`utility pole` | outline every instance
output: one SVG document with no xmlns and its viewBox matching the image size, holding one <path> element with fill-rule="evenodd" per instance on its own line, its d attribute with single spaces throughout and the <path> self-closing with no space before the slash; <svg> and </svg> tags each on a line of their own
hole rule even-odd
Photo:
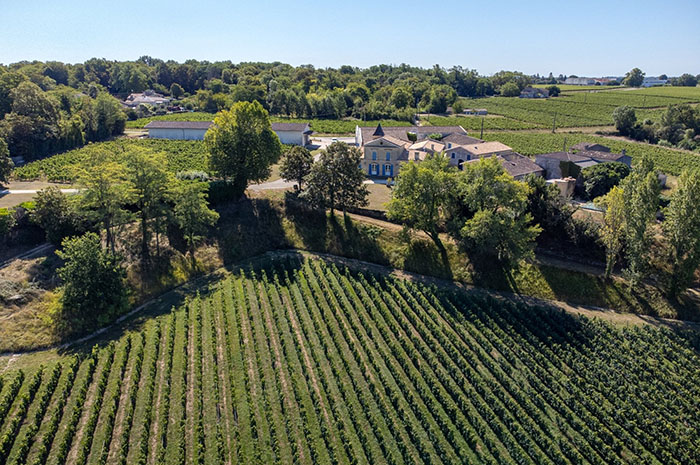
<svg viewBox="0 0 700 465">
<path fill-rule="evenodd" d="M 483 139 L 484 123 L 484 121 L 485 117 L 482 116 L 481 124 L 481 128 L 480 139 L 484 140 Z"/>
<path fill-rule="evenodd" d="M 555 133 L 556 127 L 556 114 L 557 114 L 555 111 L 553 118 L 553 124 L 552 133 Z"/>
<path fill-rule="evenodd" d="M 565 135 L 564 139 L 563 150 L 563 152 L 567 152 L 566 144 L 567 140 Z"/>
</svg>

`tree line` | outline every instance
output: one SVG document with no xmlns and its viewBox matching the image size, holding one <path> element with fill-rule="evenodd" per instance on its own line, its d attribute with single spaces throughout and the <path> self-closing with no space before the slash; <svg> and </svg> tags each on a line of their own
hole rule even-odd
<svg viewBox="0 0 700 465">
<path fill-rule="evenodd" d="M 650 119 L 638 121 L 635 108 L 628 106 L 622 106 L 615 109 L 612 116 L 616 128 L 620 134 L 634 139 L 671 147 L 676 147 L 688 150 L 695 150 L 700 149 L 700 108 L 684 103 L 685 104 L 672 105 L 663 113 L 659 121 L 655 122 Z"/>
<path fill-rule="evenodd" d="M 11 155 L 22 157 L 26 160 L 33 160 L 49 154 L 78 147 L 90 142 L 103 140 L 122 133 L 125 125 L 126 117 L 118 100 L 103 89 L 95 87 L 87 88 L 83 91 L 64 85 L 45 85 L 44 80 L 39 80 L 39 85 L 23 72 L 7 70 L 0 65 L 0 139 L 2 144 L 7 146 Z"/>
</svg>

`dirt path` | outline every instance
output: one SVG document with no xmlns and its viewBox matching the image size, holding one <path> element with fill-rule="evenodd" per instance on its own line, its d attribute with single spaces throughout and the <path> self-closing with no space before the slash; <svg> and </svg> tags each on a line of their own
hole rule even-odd
<svg viewBox="0 0 700 465">
<path fill-rule="evenodd" d="M 272 320 L 270 305 L 261 288 L 260 291 L 260 299 L 264 312 L 264 319 L 270 335 L 270 340 L 271 348 L 275 356 L 275 367 L 277 371 L 281 386 L 281 393 L 288 410 L 290 413 L 293 409 L 293 402 L 290 396 L 289 382 L 286 377 L 282 362 L 283 358 L 281 352 L 280 343 L 278 339 L 278 332 Z M 299 463 L 305 463 L 305 458 L 302 441 L 300 436 L 296 433 L 297 439 L 297 449 L 299 456 Z"/>
<path fill-rule="evenodd" d="M 229 454 L 226 463 L 230 465 L 233 463 L 233 451 L 231 438 L 233 429 L 231 425 L 229 412 L 232 410 L 229 404 L 229 379 L 227 375 L 227 371 L 228 363 L 226 362 L 227 358 L 224 352 L 225 338 L 222 327 L 223 323 L 221 320 L 219 312 L 215 312 L 213 316 L 215 323 L 216 330 L 217 366 L 217 374 L 219 378 L 220 396 L 220 401 L 223 406 L 224 417 L 226 428 L 226 432 L 225 436 Z"/>
<path fill-rule="evenodd" d="M 107 463 L 115 463 L 118 457 L 121 446 L 121 441 L 122 433 L 125 427 L 124 422 L 128 401 L 128 395 L 132 388 L 132 383 L 140 383 L 140 373 L 138 379 L 133 379 L 134 375 L 134 368 L 135 358 L 129 365 L 124 375 L 117 413 L 115 416 L 114 427 L 109 447 L 109 452 L 107 458 Z"/>
<path fill-rule="evenodd" d="M 328 408 L 323 399 L 317 376 L 313 369 L 313 365 L 307 349 L 303 342 L 302 332 L 293 310 L 293 305 L 288 301 L 287 297 L 283 293 L 282 298 L 283 305 L 287 308 L 287 312 L 290 324 L 296 337 L 304 360 L 304 364 L 307 370 L 311 384 L 318 398 L 320 409 L 321 409 L 333 442 L 337 444 L 337 439 L 333 426 L 335 422 L 331 420 Z"/>
<path fill-rule="evenodd" d="M 185 450 L 186 463 L 194 463 L 194 453 L 195 449 L 193 433 L 195 429 L 194 420 L 195 422 L 194 401 L 195 370 L 194 359 L 194 326 L 195 322 L 190 312 L 188 316 L 188 336 L 187 359 L 187 384 L 185 388 L 187 392 L 186 397 L 186 403 L 185 412 L 186 422 L 189 434 L 185 434 L 186 439 Z"/>
<path fill-rule="evenodd" d="M 89 387 L 85 402 L 82 407 L 81 416 L 70 446 L 70 450 L 66 457 L 65 464 L 71 464 L 76 462 L 79 446 L 85 433 L 85 424 L 90 414 L 93 405 L 96 401 L 96 394 L 98 382 L 106 368 L 105 366 L 106 360 L 104 360 L 99 370 L 94 373 L 91 383 Z M 113 360 L 109 363 L 109 370 L 111 371 Z"/>
<path fill-rule="evenodd" d="M 151 427 L 152 431 L 149 437 L 149 446 L 148 463 L 156 463 L 156 456 L 160 434 L 160 417 L 159 412 L 163 397 L 165 388 L 169 386 L 169 383 L 166 384 L 165 379 L 170 374 L 165 372 L 166 358 L 172 356 L 172 354 L 167 354 L 163 349 L 167 347 L 168 341 L 168 331 L 162 331 L 162 341 L 160 342 L 162 348 L 159 352 L 160 356 L 157 365 L 156 377 L 157 381 L 156 387 L 158 391 L 156 397 L 153 407 L 155 414 L 153 418 L 153 423 Z"/>
</svg>

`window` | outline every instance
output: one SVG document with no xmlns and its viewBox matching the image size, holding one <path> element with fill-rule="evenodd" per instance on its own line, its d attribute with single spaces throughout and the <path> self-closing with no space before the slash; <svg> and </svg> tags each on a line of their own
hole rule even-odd
<svg viewBox="0 0 700 465">
<path fill-rule="evenodd" d="M 377 160 L 377 153 L 378 152 L 374 151 L 372 153 L 372 160 Z"/>
<path fill-rule="evenodd" d="M 452 148 L 452 144 L 450 143 L 448 143 L 448 149 Z"/>
<path fill-rule="evenodd" d="M 378 175 L 378 164 L 374 163 L 370 164 L 370 175 Z"/>
<path fill-rule="evenodd" d="M 455 154 L 453 151 L 451 154 L 451 158 L 454 159 L 455 158 Z"/>
<path fill-rule="evenodd" d="M 385 164 L 383 167 L 383 175 L 386 176 L 393 176 L 393 166 L 390 164 Z"/>
<path fill-rule="evenodd" d="M 391 157 L 391 156 L 390 152 L 386 152 L 386 161 L 390 161 Z"/>
</svg>

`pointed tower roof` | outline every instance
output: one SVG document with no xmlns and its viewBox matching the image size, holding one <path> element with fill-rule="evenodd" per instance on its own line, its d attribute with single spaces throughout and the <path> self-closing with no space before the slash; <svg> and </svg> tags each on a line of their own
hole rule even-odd
<svg viewBox="0 0 700 465">
<path fill-rule="evenodd" d="M 381 123 L 378 123 L 377 127 L 373 134 L 373 136 L 384 136 L 385 134 L 382 128 Z"/>
</svg>

